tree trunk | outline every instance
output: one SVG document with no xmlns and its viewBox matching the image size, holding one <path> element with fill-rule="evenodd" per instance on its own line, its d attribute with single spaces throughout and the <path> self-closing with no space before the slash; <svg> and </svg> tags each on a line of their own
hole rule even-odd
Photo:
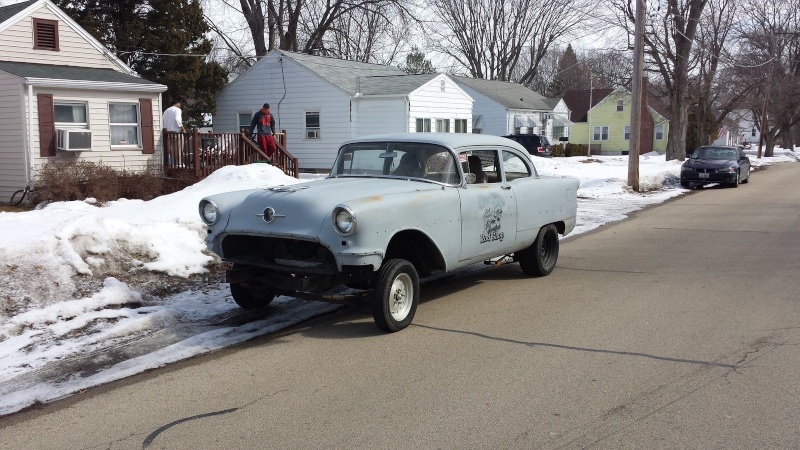
<svg viewBox="0 0 800 450">
<path fill-rule="evenodd" d="M 668 138 L 666 153 L 666 160 L 684 160 L 686 155 L 686 136 L 688 125 L 688 107 L 686 97 L 686 88 L 680 86 L 682 85 L 676 82 L 670 95 L 670 118 Z"/>
</svg>

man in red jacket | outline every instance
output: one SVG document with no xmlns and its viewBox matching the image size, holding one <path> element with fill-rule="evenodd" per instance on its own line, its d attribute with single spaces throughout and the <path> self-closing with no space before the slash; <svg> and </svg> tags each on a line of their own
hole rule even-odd
<svg viewBox="0 0 800 450">
<path fill-rule="evenodd" d="M 258 112 L 256 112 L 251 122 L 250 131 L 256 133 L 258 145 L 262 148 L 269 158 L 273 158 L 276 151 L 276 145 L 274 139 L 275 120 L 274 119 L 270 112 L 270 105 L 266 102 Z"/>
</svg>

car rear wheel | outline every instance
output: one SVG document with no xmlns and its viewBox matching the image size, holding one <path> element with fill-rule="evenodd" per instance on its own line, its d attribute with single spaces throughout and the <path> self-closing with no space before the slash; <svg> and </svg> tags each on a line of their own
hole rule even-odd
<svg viewBox="0 0 800 450">
<path fill-rule="evenodd" d="M 419 279 L 416 269 L 409 261 L 402 259 L 392 259 L 384 263 L 378 273 L 372 297 L 372 312 L 375 323 L 382 330 L 388 332 L 395 332 L 404 329 L 412 322 L 419 300 Z"/>
<path fill-rule="evenodd" d="M 688 188 L 689 188 L 689 182 L 687 181 L 680 181 L 680 183 L 681 187 Z"/>
<path fill-rule="evenodd" d="M 741 183 L 744 184 L 749 183 L 749 172 L 748 172 L 743 180 L 741 180 Z"/>
<path fill-rule="evenodd" d="M 526 274 L 532 276 L 544 276 L 548 275 L 554 270 L 558 258 L 559 248 L 559 242 L 557 228 L 551 224 L 541 228 L 536 239 L 531 246 L 517 253 L 515 258 L 519 261 L 522 271 Z"/>
</svg>

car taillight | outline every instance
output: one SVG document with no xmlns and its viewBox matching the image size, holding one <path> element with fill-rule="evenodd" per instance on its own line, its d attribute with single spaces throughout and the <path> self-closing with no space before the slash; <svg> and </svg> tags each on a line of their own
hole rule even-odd
<svg viewBox="0 0 800 450">
<path fill-rule="evenodd" d="M 542 153 L 543 151 L 543 147 L 537 147 L 537 152 Z"/>
</svg>

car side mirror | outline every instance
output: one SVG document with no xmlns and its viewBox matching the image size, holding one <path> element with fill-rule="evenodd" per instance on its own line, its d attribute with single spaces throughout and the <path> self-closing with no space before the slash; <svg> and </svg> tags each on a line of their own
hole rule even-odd
<svg viewBox="0 0 800 450">
<path fill-rule="evenodd" d="M 473 184 L 476 182 L 477 178 L 475 174 L 473 173 L 466 173 L 464 176 L 463 184 Z"/>
</svg>

